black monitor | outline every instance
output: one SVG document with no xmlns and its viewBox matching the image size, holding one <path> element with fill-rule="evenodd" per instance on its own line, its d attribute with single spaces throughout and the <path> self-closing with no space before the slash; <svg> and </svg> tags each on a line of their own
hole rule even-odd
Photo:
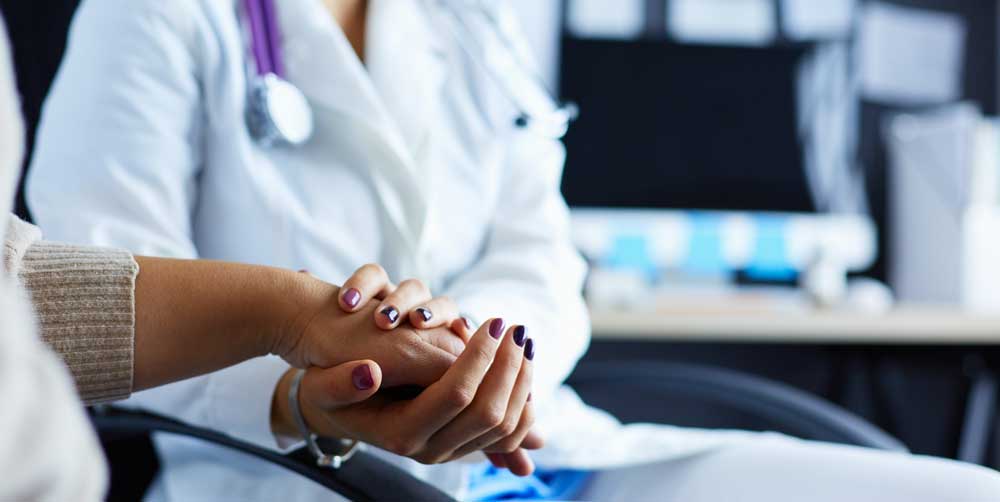
<svg viewBox="0 0 1000 502">
<path fill-rule="evenodd" d="M 612 40 L 576 38 L 568 33 L 563 39 L 561 53 L 560 94 L 578 103 L 582 112 L 565 139 L 568 155 L 562 190 L 571 207 L 682 208 L 732 210 L 815 211 L 807 181 L 797 119 L 796 84 L 798 70 L 810 46 L 788 44 L 763 48 L 680 44 L 659 40 Z"/>
</svg>

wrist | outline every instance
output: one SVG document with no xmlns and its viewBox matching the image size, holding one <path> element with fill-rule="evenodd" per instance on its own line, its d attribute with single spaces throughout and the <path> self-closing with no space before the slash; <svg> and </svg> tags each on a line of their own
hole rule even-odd
<svg viewBox="0 0 1000 502">
<path fill-rule="evenodd" d="M 272 398 L 271 413 L 270 419 L 272 432 L 279 441 L 290 441 L 299 439 L 297 427 L 294 422 L 287 397 L 295 371 L 294 369 L 290 369 L 281 378 L 276 385 L 274 394 Z"/>
<path fill-rule="evenodd" d="M 308 274 L 281 270 L 280 286 L 273 289 L 275 297 L 271 303 L 272 318 L 266 323 L 270 338 L 266 341 L 268 353 L 280 356 L 294 366 L 303 367 L 311 365 L 303 359 L 309 355 L 308 349 L 302 347 L 303 340 L 310 324 L 319 312 L 326 308 L 336 307 L 331 303 L 336 301 L 338 288 L 315 278 Z"/>
</svg>

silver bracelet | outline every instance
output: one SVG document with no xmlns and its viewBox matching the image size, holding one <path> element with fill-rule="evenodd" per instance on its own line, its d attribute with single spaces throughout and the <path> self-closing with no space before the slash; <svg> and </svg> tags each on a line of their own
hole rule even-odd
<svg viewBox="0 0 1000 502">
<path fill-rule="evenodd" d="M 320 447 L 317 441 L 319 439 L 317 435 L 310 431 L 304 420 L 299 403 L 298 395 L 302 379 L 305 374 L 305 370 L 297 369 L 288 393 L 288 404 L 300 433 L 305 441 L 308 449 L 315 458 L 317 466 L 338 469 L 355 454 L 361 445 L 358 441 L 341 439 L 338 440 L 342 448 L 341 452 L 336 454 L 325 453 Z"/>
</svg>

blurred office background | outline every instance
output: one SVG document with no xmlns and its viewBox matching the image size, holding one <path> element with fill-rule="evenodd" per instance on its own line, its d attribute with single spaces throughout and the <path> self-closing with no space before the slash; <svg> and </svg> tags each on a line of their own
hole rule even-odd
<svg viewBox="0 0 1000 502">
<path fill-rule="evenodd" d="M 562 189 L 574 212 L 574 234 L 593 268 L 586 292 L 594 316 L 595 342 L 587 360 L 646 359 L 696 361 L 746 370 L 788 382 L 843 404 L 899 436 L 914 450 L 1000 466 L 995 380 L 1000 324 L 986 320 L 1000 314 L 1000 180 L 1000 144 L 995 119 L 1000 88 L 1000 1 L 980 0 L 514 0 L 544 78 L 561 98 L 579 104 L 580 116 L 565 139 L 569 154 Z M 977 338 L 972 327 L 998 336 Z"/>
<path fill-rule="evenodd" d="M 844 405 L 901 438 L 912 450 L 1000 466 L 996 371 L 1000 366 L 1000 259 L 1000 145 L 995 120 L 1000 92 L 1000 0 L 512 0 L 544 79 L 561 98 L 578 103 L 581 113 L 565 139 L 569 154 L 562 189 L 573 210 L 575 239 L 593 267 L 586 293 L 594 315 L 595 341 L 586 361 L 641 359 L 694 361 L 740 369 L 781 380 Z M 67 26 L 78 0 L 0 0 L 12 36 L 25 113 L 31 133 L 64 47 Z M 22 198 L 18 211 L 29 217 Z"/>
</svg>

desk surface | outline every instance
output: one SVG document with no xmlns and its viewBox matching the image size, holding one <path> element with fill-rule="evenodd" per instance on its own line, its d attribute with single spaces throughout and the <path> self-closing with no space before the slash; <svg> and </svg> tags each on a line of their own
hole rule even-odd
<svg viewBox="0 0 1000 502">
<path fill-rule="evenodd" d="M 597 310 L 591 312 L 594 338 L 600 340 L 718 341 L 766 343 L 880 344 L 979 345 L 1000 345 L 1000 316 L 976 315 L 942 307 L 904 306 L 885 314 L 869 314 L 839 311 L 755 311 L 743 309 L 721 309 L 663 310 L 644 312 Z"/>
</svg>

